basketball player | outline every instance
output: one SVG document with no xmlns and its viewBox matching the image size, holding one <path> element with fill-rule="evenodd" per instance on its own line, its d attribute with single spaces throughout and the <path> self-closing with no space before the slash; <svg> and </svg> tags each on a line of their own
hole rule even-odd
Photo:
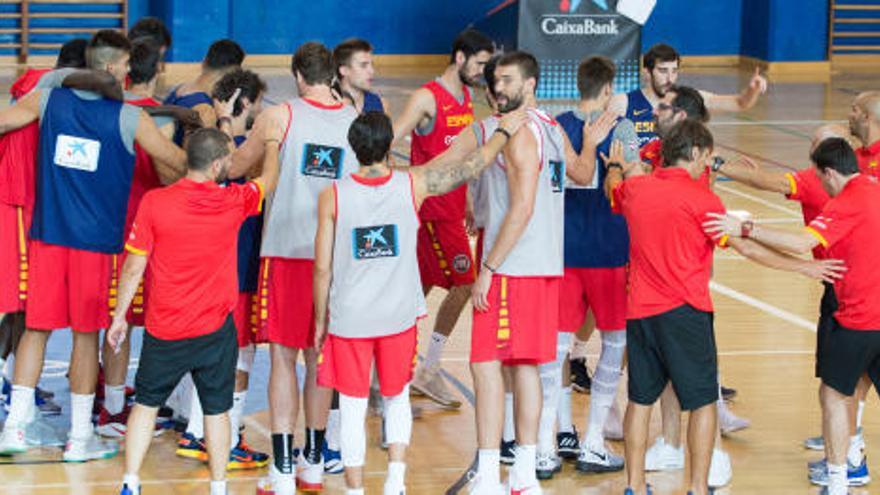
<svg viewBox="0 0 880 495">
<path fill-rule="evenodd" d="M 239 347 L 232 407 L 229 412 L 230 422 L 231 448 L 227 470 L 252 469 L 268 465 L 268 455 L 252 450 L 245 441 L 240 429 L 249 381 L 249 376 L 255 357 L 257 339 L 256 329 L 258 302 L 256 292 L 259 269 L 259 252 L 263 218 L 260 214 L 246 218 L 239 231 L 237 264 L 238 296 L 233 318 L 238 334 Z M 228 121 L 224 120 L 222 129 L 230 134 L 236 147 L 245 141 L 247 133 L 260 111 L 266 84 L 253 72 L 239 69 L 226 74 L 216 84 L 212 94 L 216 107 L 223 102 L 233 102 Z M 186 430 L 179 440 L 176 452 L 179 456 L 208 462 L 208 453 L 204 440 L 204 413 L 198 396 L 193 395 Z M 240 178 L 231 182 L 243 184 L 246 179 Z"/>
<path fill-rule="evenodd" d="M 187 145 L 187 176 L 173 185 L 147 193 L 139 208 L 131 236 L 125 245 L 129 253 L 123 269 L 119 305 L 108 334 L 111 344 L 118 347 L 127 334 L 126 314 L 149 262 L 152 273 L 150 284 L 152 301 L 147 310 L 147 329 L 136 379 L 137 394 L 136 403 L 129 418 L 122 495 L 140 495 L 139 471 L 149 448 L 158 411 L 184 374 L 191 373 L 204 408 L 211 480 L 210 494 L 226 495 L 225 472 L 230 449 L 229 411 L 232 405 L 238 347 L 232 312 L 236 304 L 236 247 L 240 226 L 250 216 L 260 212 L 265 192 L 274 190 L 278 175 L 277 144 L 281 138 L 280 133 L 261 136 L 267 150 L 262 175 L 249 183 L 220 186 L 226 177 L 230 163 L 231 139 L 216 129 L 202 129 L 193 134 Z M 231 119 L 232 99 L 225 113 L 218 113 L 221 119 Z"/>
<path fill-rule="evenodd" d="M 393 134 L 391 121 L 383 112 L 369 112 L 358 117 L 349 129 L 349 140 L 361 166 L 358 171 L 322 192 L 319 202 L 319 224 L 316 245 L 315 278 L 315 313 L 319 345 L 324 342 L 319 377 L 320 383 L 339 390 L 342 419 L 342 442 L 348 495 L 363 495 L 364 430 L 371 365 L 375 359 L 386 410 L 389 465 L 384 491 L 386 495 L 405 494 L 405 449 L 409 442 L 412 422 L 408 387 L 416 355 L 417 321 L 426 314 L 426 303 L 420 291 L 417 256 L 418 208 L 426 197 L 448 192 L 475 176 L 493 160 L 507 140 L 525 120 L 523 113 L 511 115 L 484 148 L 470 155 L 467 160 L 453 165 L 431 164 L 407 172 L 390 170 L 388 160 Z M 392 293 L 371 290 L 378 286 L 389 288 Z"/>
<path fill-rule="evenodd" d="M 504 156 L 483 173 L 489 206 L 481 271 L 473 289 L 474 317 L 471 358 L 477 402 L 478 470 L 470 493 L 487 494 L 503 493 L 499 478 L 499 444 L 501 439 L 503 396 L 502 364 L 511 366 L 516 396 L 517 449 L 508 484 L 513 493 L 540 494 L 541 488 L 536 478 L 535 461 L 541 401 L 541 381 L 537 366 L 554 360 L 560 279 L 563 269 L 563 244 L 564 134 L 553 119 L 534 109 L 539 67 L 534 57 L 524 52 L 512 52 L 502 56 L 497 63 L 495 89 L 499 109 L 503 114 L 521 108 L 528 108 L 530 120 L 528 128 L 514 135 L 505 149 Z"/>
<path fill-rule="evenodd" d="M 31 236 L 31 272 L 29 276 L 27 326 L 18 350 L 12 406 L 0 440 L 0 452 L 7 454 L 25 452 L 24 429 L 33 416 L 34 389 L 42 371 L 44 353 L 51 330 L 70 326 L 74 330 L 70 372 L 72 413 L 70 438 L 64 452 L 64 461 L 79 462 L 116 455 L 116 447 L 102 443 L 94 434 L 91 419 L 98 363 L 98 334 L 109 322 L 108 313 L 111 259 L 121 248 L 127 202 L 134 163 L 134 142 L 140 144 L 156 161 L 172 168 L 182 167 L 186 156 L 161 134 L 151 118 L 136 107 L 67 89 L 34 90 L 12 107 L 0 112 L 0 132 L 4 133 L 39 119 L 40 133 L 37 192 Z M 113 30 L 102 30 L 94 35 L 87 50 L 89 68 L 107 71 L 122 80 L 127 72 L 130 44 L 125 37 Z"/>
<path fill-rule="evenodd" d="M 372 58 L 373 47 L 368 41 L 358 38 L 350 38 L 337 45 L 333 51 L 333 57 L 336 68 L 337 86 L 334 88 L 342 99 L 354 106 L 359 113 L 365 113 L 371 111 L 386 112 L 388 107 L 386 101 L 379 95 L 372 91 L 374 68 Z"/>
<path fill-rule="evenodd" d="M 714 236 L 727 235 L 751 239 L 780 252 L 805 254 L 821 245 L 829 257 L 842 259 L 847 269 L 843 277 L 834 281 L 834 291 L 839 301 L 818 365 L 822 383 L 820 398 L 822 404 L 827 476 L 824 481 L 827 486 L 823 493 L 842 495 L 848 493 L 848 472 L 855 471 L 867 475 L 866 460 L 861 452 L 853 452 L 850 425 L 851 403 L 858 382 L 865 373 L 872 377 L 878 376 L 877 362 L 880 357 L 880 314 L 877 310 L 879 276 L 872 248 L 880 223 L 880 187 L 869 175 L 859 172 L 857 156 L 844 138 L 829 138 L 820 143 L 812 153 L 811 158 L 823 187 L 831 197 L 819 214 L 804 231 L 792 232 L 733 218 L 729 215 L 717 215 L 705 224 L 707 233 Z"/>
<path fill-rule="evenodd" d="M 213 101 L 210 95 L 216 82 L 229 71 L 240 68 L 246 54 L 236 42 L 228 39 L 222 39 L 211 44 L 203 60 L 201 73 L 195 80 L 175 87 L 163 102 L 168 105 L 176 105 L 192 109 L 198 112 L 202 119 L 203 127 L 215 127 L 217 118 L 213 106 Z M 183 135 L 179 132 L 175 137 L 176 142 L 180 143 Z"/>
<path fill-rule="evenodd" d="M 146 16 L 141 18 L 129 29 L 128 38 L 133 42 L 141 38 L 150 39 L 158 47 L 159 53 L 159 73 L 164 72 L 164 61 L 167 50 L 171 47 L 172 38 L 169 30 L 162 20 L 156 17 Z"/>
<path fill-rule="evenodd" d="M 862 146 L 855 150 L 861 172 L 876 177 L 880 177 L 880 91 L 872 91 L 859 94 L 853 103 L 849 116 L 849 122 L 850 132 L 862 142 Z"/>
<path fill-rule="evenodd" d="M 347 142 L 347 130 L 358 114 L 355 109 L 336 100 L 331 89 L 334 67 L 331 54 L 326 47 L 318 43 L 306 43 L 298 48 L 292 59 L 292 71 L 297 82 L 299 97 L 264 110 L 256 120 L 253 133 L 260 133 L 265 126 L 281 129 L 286 138 L 282 142 L 280 187 L 268 200 L 261 252 L 262 261 L 259 285 L 261 297 L 261 331 L 265 331 L 271 346 L 272 367 L 269 385 L 273 454 L 268 480 L 261 481 L 258 491 L 286 495 L 293 493 L 298 483 L 301 490 L 322 490 L 323 460 L 321 452 L 332 391 L 315 385 L 317 353 L 314 347 L 314 317 L 312 299 L 312 279 L 318 196 L 321 190 L 336 180 L 357 170 L 357 161 Z M 293 434 L 299 407 L 296 362 L 300 349 L 306 357 L 305 397 L 306 439 L 297 474 L 295 469 Z M 263 155 L 261 145 L 246 140 L 234 154 L 230 177 L 235 178 L 245 174 Z"/>
<path fill-rule="evenodd" d="M 588 310 L 592 311 L 603 340 L 599 363 L 592 381 L 589 421 L 584 441 L 578 451 L 577 436 L 571 421 L 570 399 L 566 400 L 560 413 L 560 454 L 568 458 L 577 457 L 577 469 L 586 472 L 605 472 L 623 470 L 623 459 L 607 449 L 603 431 L 616 398 L 617 389 L 625 348 L 626 267 L 629 242 L 625 220 L 620 216 L 612 214 L 603 187 L 606 170 L 600 156 L 608 154 L 612 141 L 622 142 L 628 162 L 638 159 L 638 139 L 632 121 L 617 118 L 610 133 L 600 121 L 612 97 L 612 85 L 616 70 L 613 62 L 603 57 L 591 57 L 582 61 L 578 69 L 577 82 L 581 98 L 576 111 L 563 112 L 557 119 L 578 153 L 589 149 L 598 163 L 591 182 L 585 186 L 568 184 L 565 193 L 565 273 L 560 300 L 560 345 L 567 350 L 571 334 L 583 326 Z M 555 467 L 552 436 L 555 413 L 542 428 L 542 436 L 547 438 L 539 452 L 538 473 L 550 478 Z M 565 357 L 564 350 L 555 366 L 557 375 Z M 566 436 L 574 436 L 574 441 L 567 440 Z M 571 397 L 569 389 L 562 393 Z"/>
<path fill-rule="evenodd" d="M 690 493 L 701 495 L 709 493 L 708 480 L 716 429 L 718 387 L 717 364 L 709 283 L 715 244 L 725 246 L 729 238 L 703 233 L 703 225 L 709 214 L 725 212 L 720 199 L 699 181 L 711 161 L 713 146 L 713 136 L 702 123 L 687 118 L 673 127 L 664 139 L 663 154 L 665 166 L 647 176 L 638 166 L 625 163 L 621 147 L 614 148 L 608 162 L 607 189 L 611 192 L 615 207 L 626 218 L 631 237 L 630 289 L 627 304 L 627 327 L 629 399 L 625 422 L 625 441 L 628 494 L 646 493 L 644 462 L 651 408 L 670 380 L 683 409 L 690 411 L 688 438 L 691 467 Z M 739 239 L 730 239 L 730 245 L 743 255 L 769 261 L 767 265 L 829 280 L 839 275 L 839 266 L 828 262 L 808 261 L 779 254 L 753 243 L 744 243 Z"/>
<path fill-rule="evenodd" d="M 445 195 L 427 199 L 419 212 L 422 223 L 419 235 L 419 265 L 425 295 L 435 286 L 449 290 L 439 309 L 424 361 L 412 383 L 412 390 L 446 407 L 458 408 L 462 403 L 451 394 L 440 373 L 440 360 L 444 346 L 468 300 L 475 275 L 470 247 L 465 227 L 466 185 Z M 495 50 L 492 41 L 482 33 L 471 29 L 460 33 L 453 43 L 450 62 L 443 74 L 414 92 L 402 113 L 394 123 L 396 142 L 411 133 L 412 141 L 410 161 L 413 166 L 421 165 L 446 150 L 460 131 L 468 127 L 474 120 L 470 88 L 477 85 L 485 64 Z"/>
</svg>

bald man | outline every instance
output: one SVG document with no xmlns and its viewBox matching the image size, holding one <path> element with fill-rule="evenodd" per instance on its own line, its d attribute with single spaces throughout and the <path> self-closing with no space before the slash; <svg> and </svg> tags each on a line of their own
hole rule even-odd
<svg viewBox="0 0 880 495">
<path fill-rule="evenodd" d="M 859 168 L 861 172 L 876 177 L 880 177 L 880 91 L 868 91 L 858 95 L 853 102 L 849 116 L 849 122 L 850 132 L 861 141 L 862 147 L 855 148 Z"/>
</svg>

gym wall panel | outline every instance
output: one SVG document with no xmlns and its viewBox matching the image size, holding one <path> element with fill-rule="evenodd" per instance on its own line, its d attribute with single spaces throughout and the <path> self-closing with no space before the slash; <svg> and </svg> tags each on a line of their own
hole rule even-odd
<svg viewBox="0 0 880 495">
<path fill-rule="evenodd" d="M 683 55 L 697 56 L 720 55 L 736 55 L 740 53 L 743 12 L 743 2 L 748 0 L 658 0 L 655 9 L 643 29 L 642 38 L 643 52 L 657 42 L 669 43 Z M 765 2 L 769 0 L 755 0 Z"/>
</svg>

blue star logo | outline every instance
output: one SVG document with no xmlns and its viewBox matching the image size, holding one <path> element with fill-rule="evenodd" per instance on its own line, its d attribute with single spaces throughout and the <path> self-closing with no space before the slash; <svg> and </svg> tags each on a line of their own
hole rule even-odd
<svg viewBox="0 0 880 495">
<path fill-rule="evenodd" d="M 375 229 L 371 229 L 365 237 L 366 240 L 370 246 L 374 245 L 379 242 L 380 242 L 387 247 L 388 243 L 385 239 L 383 235 L 384 227 L 380 227 Z"/>
<path fill-rule="evenodd" d="M 609 10 L 608 3 L 607 5 L 607 0 L 593 0 L 593 3 L 599 7 L 604 10 Z"/>
<path fill-rule="evenodd" d="M 85 150 L 86 142 L 77 141 L 79 142 L 74 142 L 70 144 L 70 150 L 73 157 L 78 153 L 82 154 L 83 158 L 88 156 Z"/>
<path fill-rule="evenodd" d="M 325 163 L 329 165 L 333 165 L 331 153 L 333 149 L 320 149 L 314 152 L 315 161 L 317 166 L 324 166 Z"/>
</svg>

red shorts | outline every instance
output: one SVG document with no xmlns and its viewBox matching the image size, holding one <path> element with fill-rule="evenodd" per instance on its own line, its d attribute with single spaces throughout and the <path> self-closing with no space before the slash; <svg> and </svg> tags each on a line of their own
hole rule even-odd
<svg viewBox="0 0 880 495">
<path fill-rule="evenodd" d="M 564 332 L 576 332 L 584 323 L 588 310 L 592 310 L 596 323 L 596 328 L 602 331 L 617 331 L 626 329 L 627 267 L 616 267 L 614 268 L 565 268 L 563 277 L 559 311 L 560 323 L 560 330 Z"/>
<path fill-rule="evenodd" d="M 28 274 L 28 234 L 32 213 L 23 207 L 4 203 L 0 203 L 0 313 L 12 313 L 24 310 L 27 296 Z"/>
<path fill-rule="evenodd" d="M 245 347 L 253 343 L 259 343 L 257 337 L 257 329 L 259 322 L 259 299 L 255 293 L 247 292 L 240 292 L 237 304 L 233 312 L 234 323 L 237 330 L 239 347 Z"/>
<path fill-rule="evenodd" d="M 95 332 L 108 327 L 110 320 L 109 291 L 110 287 L 112 255 L 75 249 L 32 240 L 30 244 L 30 277 L 28 291 L 28 306 L 26 316 L 26 326 L 31 329 L 52 330 L 70 327 L 77 332 Z"/>
<path fill-rule="evenodd" d="M 401 393 L 406 385 L 411 381 L 417 357 L 417 330 L 416 325 L 400 333 L 376 338 L 344 338 L 329 334 L 324 343 L 318 362 L 317 385 L 334 389 L 347 396 L 363 398 L 368 397 L 371 381 L 371 369 L 374 358 L 381 394 L 386 397 L 396 396 Z"/>
<path fill-rule="evenodd" d="M 148 266 L 143 277 L 139 283 L 136 294 L 133 298 L 126 316 L 126 320 L 130 325 L 141 327 L 145 326 L 145 313 L 148 297 L 148 288 L 151 275 Z M 128 252 L 126 251 L 121 254 L 112 256 L 111 261 L 111 276 L 109 302 L 111 317 L 115 312 L 117 301 L 119 283 L 121 279 L 123 265 L 127 256 Z"/>
<path fill-rule="evenodd" d="M 417 250 L 420 274 L 423 286 L 439 286 L 447 289 L 453 286 L 471 285 L 475 280 L 475 271 L 470 244 L 463 221 L 423 221 L 418 232 Z"/>
<path fill-rule="evenodd" d="M 502 361 L 507 364 L 541 364 L 553 361 L 555 357 L 558 325 L 559 292 L 561 284 L 560 277 L 511 277 L 494 274 L 488 294 L 489 310 L 485 312 L 474 310 L 470 362 Z"/>
<path fill-rule="evenodd" d="M 259 278 L 260 304 L 257 337 L 260 341 L 266 341 L 297 349 L 306 349 L 312 347 L 314 343 L 315 327 L 313 305 L 313 260 L 277 258 L 262 258 Z"/>
</svg>

